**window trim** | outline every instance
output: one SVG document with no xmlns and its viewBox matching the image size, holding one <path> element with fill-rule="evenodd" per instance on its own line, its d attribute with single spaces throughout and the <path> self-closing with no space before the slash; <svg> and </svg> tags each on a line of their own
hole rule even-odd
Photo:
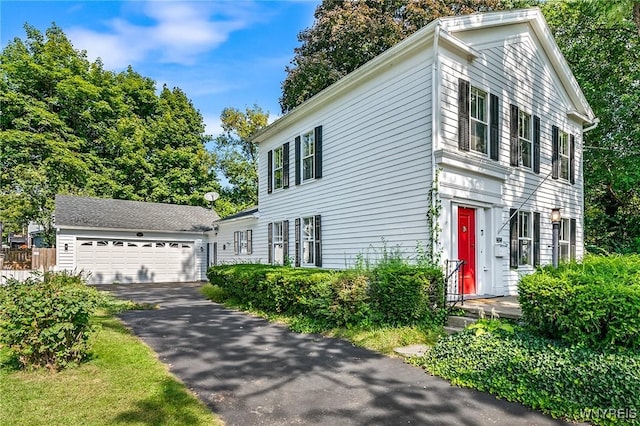
<svg viewBox="0 0 640 426">
<path fill-rule="evenodd" d="M 273 149 L 273 163 L 272 167 L 273 173 L 273 190 L 284 189 L 284 146 L 282 145 Z M 278 182 L 278 172 L 280 172 L 279 181 L 279 185 Z"/>
<path fill-rule="evenodd" d="M 489 91 L 481 89 L 478 86 L 470 85 L 469 104 L 469 149 L 477 153 L 487 156 L 489 156 L 490 146 L 489 148 L 490 134 L 490 114 L 489 99 L 490 101 Z M 474 130 L 476 127 L 476 123 L 484 127 L 484 135 L 483 140 L 484 150 L 478 150 L 476 145 L 474 143 Z M 476 95 L 476 101 L 478 98 L 477 94 L 483 94 L 483 102 L 484 120 L 478 117 L 475 117 L 473 113 L 474 109 L 474 91 Z M 478 111 L 478 102 L 476 102 L 476 114 Z"/>
<path fill-rule="evenodd" d="M 303 216 L 301 219 L 301 226 L 300 230 L 301 234 L 300 238 L 301 242 L 300 246 L 301 254 L 301 266 L 315 266 L 316 262 L 316 258 L 315 247 L 316 247 L 315 216 L 311 215 L 312 216 Z M 304 253 L 307 248 L 310 250 L 312 257 L 308 258 Z M 307 221 L 310 221 L 310 229 L 307 233 Z"/>
<path fill-rule="evenodd" d="M 272 228 L 272 238 L 271 245 L 270 249 L 273 250 L 273 258 L 271 263 L 274 264 L 281 265 L 285 263 L 284 242 L 284 225 L 285 221 L 276 221 L 271 224 Z M 277 262 L 275 254 L 277 245 L 282 249 L 283 253 L 282 263 Z M 280 232 L 278 234 L 278 227 Z"/>
<path fill-rule="evenodd" d="M 571 155 L 570 134 L 562 130 L 559 130 L 558 135 L 558 177 L 563 180 L 570 181 L 571 177 Z M 563 175 L 563 163 L 566 162 L 566 176 Z M 562 150 L 563 146 L 563 142 L 565 142 L 566 154 Z"/>
<path fill-rule="evenodd" d="M 531 211 L 518 210 L 517 216 L 518 242 L 518 267 L 533 267 L 533 244 L 534 240 L 533 223 L 533 215 Z M 522 258 L 523 258 L 521 249 L 524 241 L 527 241 L 528 251 L 528 262 L 522 264 Z M 527 216 L 526 232 L 528 232 L 528 236 L 521 235 L 523 229 L 521 216 Z"/>
<path fill-rule="evenodd" d="M 533 170 L 533 162 L 534 154 L 533 150 L 534 146 L 533 135 L 533 115 L 519 109 L 518 118 L 518 166 Z M 529 166 L 524 163 L 523 144 L 527 144 L 529 148 Z M 524 134 L 523 127 L 523 117 L 527 119 L 527 135 Z"/>
<path fill-rule="evenodd" d="M 559 235 L 559 260 L 565 262 L 571 261 L 571 218 L 561 218 L 560 224 Z M 566 256 L 563 256 L 563 247 L 565 247 Z"/>
<path fill-rule="evenodd" d="M 300 155 L 301 165 L 300 169 L 301 175 L 301 182 L 303 183 L 315 180 L 316 178 L 316 133 L 314 129 L 301 133 L 301 150 Z M 305 155 L 305 150 L 308 146 L 305 139 L 307 136 L 312 142 L 310 153 L 311 154 Z M 308 166 L 305 160 L 309 160 L 310 166 L 311 167 L 309 177 L 305 178 L 305 172 Z"/>
</svg>

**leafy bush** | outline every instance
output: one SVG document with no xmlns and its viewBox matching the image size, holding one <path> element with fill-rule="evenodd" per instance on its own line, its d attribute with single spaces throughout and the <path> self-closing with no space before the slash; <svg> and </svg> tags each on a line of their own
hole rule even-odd
<svg viewBox="0 0 640 426">
<path fill-rule="evenodd" d="M 640 354 L 627 350 L 598 351 L 582 346 L 571 346 L 530 334 L 521 329 L 508 331 L 497 327 L 484 327 L 493 331 L 481 333 L 476 329 L 469 329 L 439 341 L 425 356 L 414 361 L 431 373 L 450 380 L 454 384 L 489 392 L 510 401 L 518 401 L 534 409 L 539 409 L 555 417 L 565 417 L 572 420 L 590 421 L 596 424 L 628 424 L 634 421 L 638 424 L 640 409 Z"/>
<path fill-rule="evenodd" d="M 442 280 L 442 272 L 435 268 L 424 268 L 401 264 L 394 264 L 390 265 L 380 265 L 371 272 L 371 297 L 374 308 L 381 316 L 381 322 L 388 324 L 414 324 L 420 321 L 441 303 L 443 287 Z"/>
<path fill-rule="evenodd" d="M 207 298 L 217 303 L 222 303 L 228 299 L 228 295 L 226 291 L 219 286 L 215 285 L 207 284 L 201 288 L 201 293 Z"/>
<path fill-rule="evenodd" d="M 563 340 L 569 343 L 584 344 L 596 348 L 605 348 L 612 345 L 640 349 L 640 256 L 623 256 L 605 257 L 587 256 L 582 264 L 566 264 L 557 269 L 546 267 L 531 275 L 522 278 L 519 284 L 519 299 L 523 313 L 523 321 L 543 336 Z"/>
<path fill-rule="evenodd" d="M 375 269 L 371 271 L 337 271 L 252 264 L 219 265 L 209 269 L 208 274 L 211 284 L 218 286 L 230 297 L 246 306 L 271 312 L 306 317 L 299 322 L 304 330 L 310 327 L 309 320 L 320 324 L 324 327 L 381 324 L 414 324 L 430 316 L 431 309 L 441 300 L 442 274 L 439 270 L 405 265 L 385 265 L 385 269 Z"/>
<path fill-rule="evenodd" d="M 94 289 L 87 287 L 80 276 L 64 273 L 45 273 L 41 280 L 36 277 L 32 277 L 23 282 L 12 279 L 7 280 L 6 286 L 0 287 L 0 341 L 7 346 L 23 367 L 45 367 L 55 370 L 60 369 L 72 363 L 78 362 L 85 358 L 88 349 L 87 340 L 91 327 L 88 321 L 103 297 Z"/>
</svg>

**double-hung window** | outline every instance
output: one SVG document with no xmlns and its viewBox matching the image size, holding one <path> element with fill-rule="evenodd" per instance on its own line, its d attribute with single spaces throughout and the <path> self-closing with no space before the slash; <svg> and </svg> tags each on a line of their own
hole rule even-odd
<svg viewBox="0 0 640 426">
<path fill-rule="evenodd" d="M 488 97 L 487 93 L 475 87 L 471 87 L 470 106 L 470 119 L 471 123 L 470 130 L 470 148 L 475 151 L 487 154 L 488 140 Z"/>
<path fill-rule="evenodd" d="M 559 134 L 559 156 L 560 174 L 560 178 L 564 179 L 569 180 L 570 176 L 569 174 L 570 166 L 569 168 L 570 160 L 570 151 L 569 136 L 566 132 L 560 131 Z"/>
<path fill-rule="evenodd" d="M 281 146 L 273 150 L 273 189 L 279 189 L 283 188 L 284 179 L 283 147 Z"/>
<path fill-rule="evenodd" d="M 531 214 L 530 212 L 518 211 L 518 266 L 532 265 L 532 235 L 533 237 Z"/>
<path fill-rule="evenodd" d="M 314 170 L 315 162 L 315 136 L 313 131 L 302 135 L 302 181 L 306 181 L 315 178 Z"/>
<path fill-rule="evenodd" d="M 283 252 L 284 245 L 284 241 L 283 222 L 274 222 L 273 225 L 273 259 L 274 263 L 282 265 L 284 262 L 284 250 Z"/>
<path fill-rule="evenodd" d="M 308 265 L 315 265 L 316 261 L 315 244 L 315 217 L 312 216 L 303 218 L 302 229 L 302 256 L 303 264 Z"/>
<path fill-rule="evenodd" d="M 532 134 L 531 115 L 523 111 L 519 111 L 519 165 L 529 168 L 532 168 Z"/>
<path fill-rule="evenodd" d="M 567 218 L 563 218 L 560 223 L 559 242 L 559 254 L 560 260 L 565 261 L 570 261 L 571 229 L 571 221 Z"/>
</svg>

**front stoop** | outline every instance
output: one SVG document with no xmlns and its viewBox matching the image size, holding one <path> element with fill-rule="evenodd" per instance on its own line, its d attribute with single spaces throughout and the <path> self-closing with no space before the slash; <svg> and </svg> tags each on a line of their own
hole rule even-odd
<svg viewBox="0 0 640 426">
<path fill-rule="evenodd" d="M 452 315 L 448 317 L 447 324 L 444 329 L 447 334 L 453 334 L 461 331 L 469 325 L 478 321 L 478 317 L 464 316 L 458 316 Z"/>
</svg>

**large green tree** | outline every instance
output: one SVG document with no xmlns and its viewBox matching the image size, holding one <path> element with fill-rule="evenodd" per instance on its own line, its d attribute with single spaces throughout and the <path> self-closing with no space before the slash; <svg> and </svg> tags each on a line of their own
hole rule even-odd
<svg viewBox="0 0 640 426">
<path fill-rule="evenodd" d="M 118 74 L 104 69 L 101 61 L 89 62 L 84 51 L 77 51 L 61 29 L 54 24 L 44 34 L 26 24 L 26 40 L 16 38 L 5 47 L 0 55 L 0 102 L 2 109 L 0 116 L 0 219 L 9 231 L 21 229 L 29 221 L 37 221 L 50 231 L 55 193 L 78 194 L 126 199 L 205 205 L 203 193 L 220 188 L 215 173 L 214 157 L 206 151 L 203 119 L 183 91 L 165 87 L 157 94 L 154 81 L 138 74 L 131 68 Z"/>
<path fill-rule="evenodd" d="M 640 252 L 640 141 L 640 36 L 634 20 L 634 2 L 620 2 L 626 4 L 626 9 L 615 9 L 613 13 L 606 13 L 590 0 L 573 0 L 564 2 L 548 2 L 543 10 L 556 39 L 596 115 L 601 120 L 597 128 L 585 134 L 584 141 L 585 210 L 586 240 L 589 248 L 618 252 Z M 612 4 L 595 4 L 608 9 Z"/>
<path fill-rule="evenodd" d="M 215 139 L 216 146 L 219 159 L 218 163 L 220 171 L 228 181 L 229 187 L 223 188 L 223 192 L 236 206 L 238 210 L 247 207 L 258 204 L 258 194 L 257 145 L 250 140 L 254 134 L 267 125 L 269 114 L 256 105 L 252 107 L 247 107 L 244 112 L 233 107 L 225 108 L 221 114 L 221 120 L 223 133 Z"/>
<path fill-rule="evenodd" d="M 325 0 L 316 8 L 314 24 L 300 33 L 298 37 L 301 45 L 294 50 L 294 57 L 286 70 L 287 75 L 282 85 L 281 109 L 284 114 L 346 75 L 438 17 L 465 14 L 481 11 L 501 10 L 537 4 L 536 0 Z"/>
</svg>

